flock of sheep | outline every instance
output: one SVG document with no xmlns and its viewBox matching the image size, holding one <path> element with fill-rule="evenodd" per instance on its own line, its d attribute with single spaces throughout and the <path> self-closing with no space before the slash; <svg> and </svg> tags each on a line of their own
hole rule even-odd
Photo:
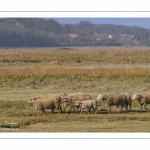
<svg viewBox="0 0 150 150">
<path fill-rule="evenodd" d="M 61 113 L 62 112 L 65 112 L 66 107 L 70 106 L 70 109 L 68 113 L 70 114 L 72 109 L 73 109 L 75 113 L 75 109 L 76 107 L 81 114 L 84 108 L 87 112 L 89 114 L 92 108 L 96 114 L 98 111 L 97 107 L 97 103 L 100 99 L 101 100 L 105 103 L 107 111 L 108 110 L 110 114 L 111 112 L 111 107 L 114 105 L 116 105 L 118 109 L 118 112 L 121 112 L 123 108 L 126 108 L 126 111 L 131 111 L 132 101 L 137 99 L 141 107 L 141 112 L 142 110 L 142 108 L 149 110 L 146 106 L 148 104 L 150 104 L 150 94 L 134 94 L 132 98 L 130 94 L 126 93 L 118 94 L 120 93 L 104 94 L 99 94 L 97 98 L 97 100 L 93 100 L 92 97 L 81 92 L 77 92 L 79 93 L 69 93 L 71 94 L 62 93 L 58 95 L 52 96 L 41 95 L 31 98 L 28 102 L 28 103 L 33 105 L 38 111 L 38 115 L 39 115 L 41 110 L 43 114 L 44 113 L 47 114 L 45 109 L 49 109 L 53 110 L 50 112 L 53 113 L 55 109 L 59 109 L 57 110 Z M 62 111 L 62 109 L 61 105 L 64 105 L 64 110 Z"/>
</svg>

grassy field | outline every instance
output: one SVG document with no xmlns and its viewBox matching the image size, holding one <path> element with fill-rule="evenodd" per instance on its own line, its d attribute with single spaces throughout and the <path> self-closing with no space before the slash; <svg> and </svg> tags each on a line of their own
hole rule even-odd
<svg viewBox="0 0 150 150">
<path fill-rule="evenodd" d="M 63 92 L 67 93 L 82 92 L 91 95 L 95 101 L 99 93 L 117 92 L 122 93 L 127 92 L 132 95 L 135 93 L 143 93 L 150 92 L 150 48 L 140 47 L 85 47 L 81 48 L 77 47 L 72 48 L 43 48 L 25 49 L 21 48 L 15 49 L 0 49 L 0 118 L 1 132 L 150 132 L 150 130 L 148 126 L 150 122 L 150 112 L 145 112 L 147 111 L 140 112 L 140 107 L 137 101 L 133 101 L 132 111 L 127 113 L 126 113 L 124 109 L 122 113 L 118 114 L 115 106 L 112 107 L 113 113 L 109 114 L 103 102 L 99 102 L 98 110 L 98 114 L 86 114 L 86 111 L 82 114 L 74 113 L 68 114 L 67 112 L 58 114 L 57 109 L 54 114 L 42 115 L 38 116 L 34 107 L 27 104 L 27 101 L 34 96 L 42 94 L 59 94 Z M 7 128 L 2 125 L 6 123 L 16 123 L 15 127 L 8 126 Z"/>
</svg>

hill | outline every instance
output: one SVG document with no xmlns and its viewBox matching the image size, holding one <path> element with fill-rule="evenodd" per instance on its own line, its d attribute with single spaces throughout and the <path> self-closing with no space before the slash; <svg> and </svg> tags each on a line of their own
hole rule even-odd
<svg viewBox="0 0 150 150">
<path fill-rule="evenodd" d="M 79 23 L 74 25 L 72 24 L 61 24 L 56 21 L 52 19 L 47 20 L 39 18 L 4 18 L 0 20 L 0 47 L 44 47 L 67 46 L 149 46 L 150 35 L 150 31 L 147 29 L 135 26 L 130 27 L 121 25 L 105 24 L 101 24 L 97 25 L 87 21 L 82 21 Z"/>
</svg>

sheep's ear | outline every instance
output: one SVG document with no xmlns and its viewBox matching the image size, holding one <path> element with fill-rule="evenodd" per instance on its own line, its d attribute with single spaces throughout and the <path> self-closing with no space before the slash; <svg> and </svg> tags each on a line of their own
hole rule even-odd
<svg viewBox="0 0 150 150">
<path fill-rule="evenodd" d="M 103 93 L 102 98 L 105 98 L 106 96 L 106 94 L 104 94 Z"/>
<path fill-rule="evenodd" d="M 137 94 L 138 99 L 140 96 L 140 94 Z"/>
</svg>

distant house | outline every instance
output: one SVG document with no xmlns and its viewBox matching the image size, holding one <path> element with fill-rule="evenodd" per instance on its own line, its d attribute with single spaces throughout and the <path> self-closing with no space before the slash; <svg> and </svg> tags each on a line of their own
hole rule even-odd
<svg viewBox="0 0 150 150">
<path fill-rule="evenodd" d="M 108 35 L 109 40 L 110 39 L 113 39 L 112 35 Z"/>
<path fill-rule="evenodd" d="M 109 39 L 109 35 L 107 34 L 102 34 L 94 33 L 94 35 L 96 39 L 96 40 Z"/>
<path fill-rule="evenodd" d="M 71 38 L 75 38 L 79 36 L 78 34 L 73 34 L 69 33 L 71 34 L 66 35 Z"/>
<path fill-rule="evenodd" d="M 111 39 L 118 40 L 126 34 L 104 34 L 94 33 L 95 38 L 98 42 L 98 40 Z M 134 35 L 130 35 L 132 36 L 132 39 L 134 39 Z"/>
</svg>

